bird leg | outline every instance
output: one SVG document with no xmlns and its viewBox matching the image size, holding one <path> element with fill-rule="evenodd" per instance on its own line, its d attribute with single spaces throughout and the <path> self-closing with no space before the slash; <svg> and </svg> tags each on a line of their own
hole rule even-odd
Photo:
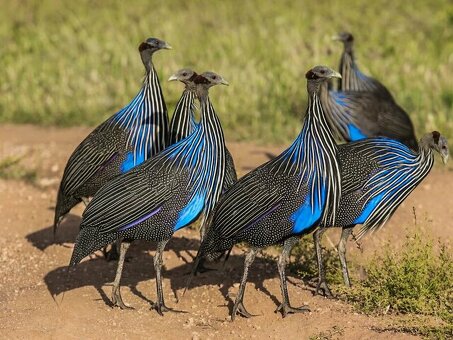
<svg viewBox="0 0 453 340">
<path fill-rule="evenodd" d="M 155 256 L 154 257 L 154 267 L 156 274 L 157 298 L 157 302 L 152 304 L 151 309 L 155 309 L 159 315 L 163 316 L 163 312 L 169 312 L 167 311 L 178 312 L 184 312 L 180 311 L 165 306 L 163 293 L 162 282 L 162 275 L 161 271 L 163 263 L 162 257 L 164 249 L 166 245 L 169 240 L 159 241 L 158 243 Z"/>
<path fill-rule="evenodd" d="M 346 251 L 346 245 L 347 241 L 353 230 L 353 227 L 346 227 L 348 228 L 343 228 L 338 246 L 338 249 L 341 266 L 343 275 L 344 283 L 347 287 L 351 287 L 347 264 L 345 255 Z"/>
<path fill-rule="evenodd" d="M 252 247 L 245 257 L 244 266 L 244 270 L 243 275 L 238 293 L 232 310 L 231 317 L 231 321 L 234 321 L 237 313 L 244 317 L 249 318 L 255 316 L 248 312 L 245 308 L 243 304 L 243 299 L 246 285 L 247 281 L 248 271 L 256 256 L 256 254 L 259 250 L 259 248 Z"/>
<path fill-rule="evenodd" d="M 286 265 L 289 258 L 290 253 L 295 244 L 299 241 L 299 237 L 292 237 L 285 240 L 282 252 L 278 260 L 277 265 L 279 273 L 280 279 L 280 285 L 283 301 L 275 311 L 276 312 L 281 311 L 284 319 L 289 313 L 309 312 L 310 310 L 307 306 L 303 306 L 296 308 L 291 306 L 289 301 L 289 297 L 287 287 L 287 283 L 285 271 Z"/>
<path fill-rule="evenodd" d="M 112 302 L 114 306 L 118 306 L 122 309 L 133 309 L 132 307 L 125 304 L 122 299 L 120 291 L 120 282 L 122 274 L 125 257 L 127 251 L 131 243 L 122 242 L 120 248 L 120 254 L 116 274 L 115 279 L 113 283 L 112 294 Z"/>
<path fill-rule="evenodd" d="M 323 234 L 326 230 L 326 228 L 319 228 L 314 232 L 313 236 L 316 253 L 316 258 L 318 266 L 318 282 L 315 291 L 315 295 L 320 294 L 324 295 L 329 298 L 333 298 L 333 295 L 330 290 L 326 282 L 326 277 L 324 265 L 322 257 L 321 239 Z"/>
<path fill-rule="evenodd" d="M 91 200 L 87 197 L 83 197 L 81 198 L 86 208 L 87 205 L 88 207 L 88 205 L 90 201 Z"/>
</svg>

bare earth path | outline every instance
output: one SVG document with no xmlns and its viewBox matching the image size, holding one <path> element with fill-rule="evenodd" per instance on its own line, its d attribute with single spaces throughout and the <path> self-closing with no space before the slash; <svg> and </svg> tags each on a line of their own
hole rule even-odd
<svg viewBox="0 0 453 340">
<path fill-rule="evenodd" d="M 308 304 L 313 311 L 307 314 L 292 315 L 284 319 L 274 311 L 281 298 L 275 263 L 259 258 L 252 268 L 244 304 L 257 316 L 250 319 L 238 317 L 234 323 L 229 322 L 228 316 L 242 270 L 243 250 L 236 248 L 224 271 L 209 272 L 195 278 L 190 291 L 177 304 L 175 296 L 181 296 L 192 259 L 198 246 L 198 232 L 189 229 L 178 232 L 168 245 L 164 256 L 165 268 L 164 290 L 167 304 L 188 313 L 168 313 L 163 317 L 149 310 L 150 302 L 155 299 L 155 286 L 152 256 L 156 245 L 139 242 L 131 247 L 130 260 L 126 263 L 122 291 L 124 300 L 134 306 L 135 310 L 112 309 L 109 302 L 111 288 L 106 284 L 114 279 L 115 263 L 94 256 L 85 260 L 68 276 L 66 272 L 83 207 L 79 205 L 62 224 L 57 235 L 60 245 L 53 244 L 51 226 L 57 186 L 67 158 L 78 143 L 91 130 L 86 128 L 57 129 L 7 125 L 0 127 L 0 159 L 10 155 L 24 156 L 23 166 L 37 171 L 38 177 L 35 184 L 9 180 L 0 180 L 0 304 L 0 333 L 3 338 L 88 338 L 101 339 L 126 338 L 224 339 L 228 338 L 285 339 L 332 338 L 359 339 L 400 339 L 413 337 L 402 333 L 382 332 L 377 331 L 392 322 L 392 316 L 370 317 L 355 313 L 348 304 L 311 295 L 313 289 L 295 277 L 291 277 L 290 292 L 294 306 Z M 453 200 L 453 171 L 437 166 L 428 177 L 400 208 L 384 230 L 364 240 L 361 254 L 350 241 L 348 255 L 360 263 L 388 241 L 400 246 L 409 227 L 413 226 L 413 207 L 415 207 L 418 221 L 430 234 L 451 244 L 451 223 Z M 253 144 L 233 143 L 230 145 L 240 176 L 268 159 L 266 153 L 278 154 L 280 147 L 259 147 Z M 333 230 L 328 237 L 336 243 L 338 234 Z"/>
</svg>

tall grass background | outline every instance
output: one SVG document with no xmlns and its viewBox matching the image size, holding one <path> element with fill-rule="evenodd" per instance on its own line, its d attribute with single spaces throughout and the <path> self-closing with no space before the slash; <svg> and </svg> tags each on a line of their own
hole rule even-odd
<svg viewBox="0 0 453 340">
<path fill-rule="evenodd" d="M 235 1 L 181 0 L 157 1 L 153 0 L 117 1 L 0 0 L 0 122 L 28 123 L 65 126 L 78 125 L 96 125 L 129 102 L 140 87 L 143 69 L 137 49 L 140 42 L 151 36 L 164 39 L 173 46 L 173 50 L 155 53 L 154 62 L 159 75 L 170 114 L 182 90 L 182 85 L 166 82 L 167 78 L 179 68 L 192 67 L 198 71 L 213 70 L 225 77 L 231 84 L 229 88 L 216 88 L 211 91 L 213 101 L 229 139 L 246 139 L 272 143 L 288 142 L 297 134 L 306 103 L 305 71 L 318 63 L 337 68 L 342 46 L 330 37 L 341 30 L 351 31 L 356 37 L 356 55 L 362 71 L 381 80 L 391 91 L 401 106 L 410 114 L 419 134 L 435 129 L 453 138 L 453 123 L 450 117 L 453 105 L 453 6 L 450 0 L 376 1 L 271 1 L 259 0 Z"/>
</svg>

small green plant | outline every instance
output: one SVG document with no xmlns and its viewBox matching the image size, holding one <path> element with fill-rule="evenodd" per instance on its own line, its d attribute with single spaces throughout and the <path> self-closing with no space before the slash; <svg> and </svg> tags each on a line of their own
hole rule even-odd
<svg viewBox="0 0 453 340">
<path fill-rule="evenodd" d="M 21 180 L 25 181 L 29 183 L 35 183 L 37 176 L 36 171 L 34 170 L 27 169 L 20 164 L 21 158 L 19 157 L 6 157 L 0 161 L 0 178 L 5 179 L 10 179 Z"/>
<path fill-rule="evenodd" d="M 352 289 L 343 289 L 341 295 L 346 301 L 351 302 L 361 311 L 368 313 L 416 314 L 440 318 L 446 325 L 442 324 L 438 327 L 430 327 L 422 322 L 410 326 L 411 332 L 429 336 L 430 334 L 446 336 L 451 335 L 453 320 L 453 264 L 452 257 L 445 244 L 439 244 L 439 248 L 433 247 L 433 241 L 418 232 L 408 237 L 401 251 L 396 253 L 388 244 L 380 255 L 375 255 L 367 269 L 367 279 L 358 282 Z M 404 331 L 404 327 L 399 329 Z"/>
</svg>

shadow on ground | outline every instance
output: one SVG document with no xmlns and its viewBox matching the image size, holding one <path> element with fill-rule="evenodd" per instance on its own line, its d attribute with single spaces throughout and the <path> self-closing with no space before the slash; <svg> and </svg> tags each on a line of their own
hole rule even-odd
<svg viewBox="0 0 453 340">
<path fill-rule="evenodd" d="M 110 297 L 110 288 L 104 286 L 113 281 L 117 263 L 113 261 L 109 262 L 102 258 L 95 257 L 81 263 L 68 272 L 68 267 L 60 267 L 50 272 L 45 276 L 44 280 L 51 295 L 55 296 L 68 291 L 87 286 L 93 286 L 107 305 L 111 306 Z M 154 289 L 142 293 L 137 287 L 140 282 L 153 280 L 155 276 L 153 265 L 153 258 L 149 251 L 155 251 L 155 244 L 138 240 L 131 247 L 128 253 L 129 259 L 124 268 L 122 282 L 122 286 L 127 286 L 131 289 L 132 293 L 150 303 L 153 302 L 147 296 L 155 297 Z M 239 282 L 242 275 L 244 257 L 240 255 L 231 255 L 225 267 L 222 263 L 209 263 L 209 267 L 215 269 L 195 276 L 191 281 L 190 288 L 198 287 L 206 285 L 217 285 L 222 295 L 227 299 L 230 309 L 233 301 L 228 296 L 228 290 L 235 283 Z M 199 240 L 182 237 L 173 237 L 166 247 L 166 253 L 173 252 L 185 263 L 169 270 L 164 270 L 164 278 L 170 279 L 172 291 L 177 299 L 177 291 L 185 288 L 189 273 L 192 268 L 193 257 L 199 246 Z M 256 289 L 260 290 L 266 294 L 278 305 L 280 299 L 269 292 L 263 284 L 265 280 L 277 277 L 276 262 L 262 257 L 257 257 L 249 273 L 248 284 L 253 283 Z M 168 255 L 164 253 L 164 265 Z"/>
<path fill-rule="evenodd" d="M 62 221 L 57 229 L 55 236 L 53 230 L 53 225 L 44 228 L 35 232 L 28 234 L 25 238 L 35 247 L 43 251 L 51 245 L 56 244 L 61 244 L 65 243 L 74 242 L 76 238 L 79 231 L 79 227 L 81 222 L 81 217 L 73 214 L 68 214 L 63 221 Z"/>
</svg>

